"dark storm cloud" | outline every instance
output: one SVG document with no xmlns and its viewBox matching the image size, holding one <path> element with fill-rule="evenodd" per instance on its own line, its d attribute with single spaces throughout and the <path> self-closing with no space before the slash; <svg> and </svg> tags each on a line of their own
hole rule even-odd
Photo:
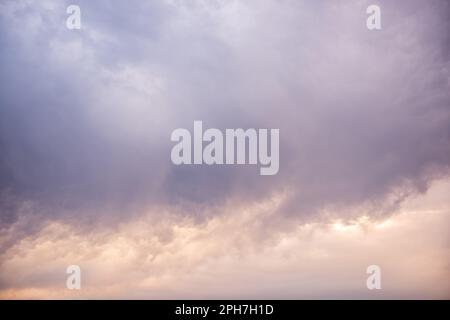
<svg viewBox="0 0 450 320">
<path fill-rule="evenodd" d="M 125 214 L 138 207 L 156 204 L 198 205 L 211 208 L 227 201 L 256 201 L 285 190 L 291 195 L 280 212 L 303 217 L 327 205 L 348 205 L 377 200 L 400 188 L 410 192 L 425 190 L 430 179 L 447 173 L 450 161 L 449 116 L 449 4 L 445 1 L 414 1 L 382 2 L 382 31 L 368 31 L 365 26 L 365 3 L 336 2 L 312 3 L 296 1 L 241 1 L 145 2 L 79 1 L 82 12 L 82 31 L 70 31 L 65 28 L 65 4 L 51 1 L 36 2 L 6 1 L 1 5 L 0 60 L 0 174 L 2 194 L 2 221 L 11 221 L 15 211 L 11 198 L 38 202 L 43 216 L 70 216 L 72 212 L 94 215 L 103 210 Z M 192 130 L 193 120 L 203 120 L 207 128 L 280 128 L 280 173 L 271 177 L 260 177 L 254 167 L 175 167 L 170 160 L 170 133 L 179 126 Z"/>
</svg>

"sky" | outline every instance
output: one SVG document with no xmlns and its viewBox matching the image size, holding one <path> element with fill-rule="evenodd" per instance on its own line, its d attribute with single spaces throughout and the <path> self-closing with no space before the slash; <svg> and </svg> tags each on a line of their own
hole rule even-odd
<svg viewBox="0 0 450 320">
<path fill-rule="evenodd" d="M 450 175 L 450 3 L 444 0 L 376 1 L 213 0 L 109 1 L 3 0 L 0 5 L 0 299 L 117 299 L 245 298 L 326 299 L 450 299 Z M 178 128 L 192 129 L 197 119 L 207 128 L 276 128 L 280 130 L 280 166 L 277 175 L 262 176 L 254 165 L 174 165 L 171 160 L 171 133 Z M 382 289 L 368 291 L 366 268 L 372 264 L 381 267 Z M 381 30 L 368 30 L 366 8 L 373 3 L 381 8 Z M 81 290 L 69 290 L 66 285 L 68 265 L 81 266 Z M 67 7 L 73 3 L 81 8 L 81 30 L 67 29 Z"/>
</svg>

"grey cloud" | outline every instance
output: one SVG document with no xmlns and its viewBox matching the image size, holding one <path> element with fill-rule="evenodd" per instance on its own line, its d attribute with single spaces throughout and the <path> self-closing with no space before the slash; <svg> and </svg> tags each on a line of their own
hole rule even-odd
<svg viewBox="0 0 450 320">
<path fill-rule="evenodd" d="M 20 199 L 35 201 L 46 208 L 42 215 L 52 217 L 78 212 L 92 213 L 113 208 L 121 217 L 141 206 L 160 204 L 213 207 L 229 201 L 257 201 L 285 189 L 292 195 L 280 212 L 300 217 L 311 216 L 320 208 L 330 205 L 349 205 L 383 199 L 394 190 L 407 186 L 411 192 L 424 191 L 432 178 L 448 174 L 450 142 L 449 37 L 449 4 L 445 1 L 414 1 L 382 2 L 383 31 L 371 32 L 365 28 L 365 3 L 279 1 L 183 2 L 140 2 L 81 1 L 83 30 L 73 32 L 65 29 L 65 5 L 51 1 L 28 4 L 6 1 L 1 14 L 0 95 L 0 169 L 1 189 L 12 193 Z M 273 177 L 260 177 L 254 167 L 174 167 L 170 161 L 170 133 L 175 127 L 191 128 L 194 120 L 203 120 L 206 126 L 220 128 L 281 128 L 280 173 Z M 2 204 L 2 220 L 12 221 L 11 215 Z"/>
</svg>

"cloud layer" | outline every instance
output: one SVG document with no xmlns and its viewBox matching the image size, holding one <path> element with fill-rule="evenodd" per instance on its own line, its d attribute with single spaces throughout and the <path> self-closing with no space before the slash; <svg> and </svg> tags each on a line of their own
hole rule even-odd
<svg viewBox="0 0 450 320">
<path fill-rule="evenodd" d="M 226 259 L 225 248 L 251 248 L 255 242 L 271 246 L 279 234 L 309 224 L 354 221 L 364 216 L 371 221 L 388 219 L 408 197 L 424 193 L 434 181 L 448 179 L 450 156 L 450 5 L 445 0 L 382 1 L 382 30 L 373 32 L 366 29 L 366 1 L 180 1 L 81 1 L 82 30 L 68 30 L 65 26 L 67 1 L 8 1 L 0 3 L 0 223 L 2 271 L 15 269 L 15 250 L 39 252 L 40 248 L 56 264 L 11 283 L 2 275 L 1 286 L 27 288 L 48 278 L 51 286 L 53 272 L 73 257 L 92 264 L 110 286 L 109 268 L 88 257 L 97 253 L 128 256 L 123 267 L 138 279 L 153 268 L 152 259 L 159 252 L 167 252 L 164 259 L 196 259 L 198 253 L 203 261 L 211 249 L 221 259 Z M 207 128 L 280 128 L 280 170 L 277 176 L 261 177 L 254 166 L 175 166 L 170 162 L 171 132 L 178 127 L 192 130 L 193 120 L 202 120 Z M 59 260 L 53 254 L 67 249 L 75 241 L 84 245 Z M 225 237 L 230 229 L 242 230 L 243 238 Z M 183 248 L 181 256 L 170 257 L 172 246 Z M 30 265 L 36 262 L 34 254 L 25 254 Z M 209 239 L 225 247 L 207 246 Z M 22 239 L 29 248 L 16 248 Z M 202 245 L 196 246 L 198 236 Z"/>
<path fill-rule="evenodd" d="M 295 225 L 276 231 L 267 228 L 267 222 L 282 223 L 274 217 L 281 199 L 235 208 L 224 208 L 223 212 L 206 222 L 198 223 L 189 218 L 180 219 L 178 214 L 155 209 L 159 215 L 158 219 L 150 212 L 114 227 L 97 227 L 95 232 L 89 232 L 72 224 L 50 221 L 36 235 L 26 237 L 4 253 L 0 276 L 0 298 L 194 298 L 285 298 L 289 299 L 308 298 L 414 298 L 449 298 L 449 268 L 448 225 L 450 210 L 447 198 L 450 182 L 435 183 L 429 194 L 406 201 L 391 219 L 374 222 L 366 215 L 348 224 L 338 220 L 322 223 Z M 79 292 L 65 289 L 65 268 L 75 262 L 82 268 L 82 288 Z M 366 267 L 373 264 L 380 265 L 382 272 L 382 291 L 369 291 L 366 287 Z"/>
</svg>

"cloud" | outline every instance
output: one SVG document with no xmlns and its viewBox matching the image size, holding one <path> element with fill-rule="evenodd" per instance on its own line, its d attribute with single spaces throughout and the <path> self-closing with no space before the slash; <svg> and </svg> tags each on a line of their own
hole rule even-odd
<svg viewBox="0 0 450 320">
<path fill-rule="evenodd" d="M 419 190 L 425 189 L 429 178 L 448 173 L 449 121 L 448 38 L 444 30 L 449 21 L 443 13 L 446 3 L 437 1 L 432 7 L 421 1 L 414 2 L 412 13 L 400 5 L 385 4 L 386 19 L 383 31 L 372 33 L 365 29 L 362 4 L 311 5 L 304 2 L 282 2 L 264 1 L 260 4 L 237 2 L 200 2 L 189 5 L 176 2 L 154 4 L 132 3 L 111 6 L 106 2 L 82 2 L 83 31 L 73 33 L 64 28 L 63 4 L 15 2 L 3 3 L 2 25 L 2 136 L 2 186 L 27 197 L 50 203 L 92 203 L 96 206 L 112 203 L 116 206 L 150 202 L 186 202 L 217 204 L 236 197 L 253 200 L 272 195 L 281 188 L 292 191 L 285 210 L 300 216 L 326 205 L 353 203 L 381 199 L 395 188 L 408 184 Z M 177 127 L 190 127 L 196 118 L 213 127 L 258 127 L 281 128 L 281 174 L 268 180 L 258 177 L 251 168 L 176 168 L 169 162 L 170 132 Z"/>
<path fill-rule="evenodd" d="M 123 294 L 123 287 L 110 283 L 109 267 L 89 258 L 92 250 L 70 250 L 72 242 L 91 244 L 113 264 L 116 257 L 130 251 L 124 270 L 142 263 L 151 269 L 154 265 L 141 256 L 144 249 L 166 253 L 167 264 L 187 258 L 186 273 L 196 265 L 197 252 L 202 261 L 215 246 L 182 250 L 183 240 L 192 243 L 189 232 L 197 236 L 205 226 L 209 236 L 199 237 L 203 246 L 213 234 L 248 229 L 247 236 L 216 240 L 236 248 L 268 243 L 299 225 L 354 221 L 365 215 L 373 222 L 391 218 L 405 200 L 426 192 L 433 181 L 448 178 L 450 158 L 449 4 L 445 1 L 381 1 L 383 30 L 372 32 L 365 27 L 367 1 L 340 2 L 272 1 L 177 1 L 112 3 L 108 1 L 80 1 L 83 29 L 70 31 L 65 26 L 67 2 L 49 1 L 3 1 L 0 6 L 0 247 L 4 256 L 14 251 L 39 252 L 56 261 L 52 267 L 19 275 L 24 282 L 1 280 L 5 289 L 17 286 L 36 295 L 44 294 L 30 284 L 54 285 L 52 274 L 70 260 L 70 253 L 106 272 L 105 280 L 112 295 Z M 193 120 L 202 120 L 206 128 L 280 128 L 280 171 L 276 176 L 261 177 L 253 166 L 175 166 L 170 162 L 171 132 L 179 127 L 192 130 Z M 147 247 L 139 242 L 147 237 L 129 238 L 129 232 L 142 222 L 144 230 L 156 238 Z M 68 255 L 54 256 L 53 245 L 68 251 Z M 130 270 L 140 280 L 147 270 Z M 255 210 L 254 222 L 245 220 L 249 211 Z M 13 259 L 1 268 L 14 269 Z M 30 248 L 17 248 L 23 239 Z M 29 264 L 36 263 L 38 258 L 31 254 Z M 224 260 L 228 255 L 219 248 Z"/>
<path fill-rule="evenodd" d="M 197 298 L 443 298 L 448 297 L 448 264 L 449 258 L 447 226 L 450 214 L 447 196 L 450 186 L 448 181 L 441 181 L 435 184 L 426 195 L 406 201 L 391 219 L 381 221 L 371 220 L 368 216 L 346 223 L 336 220 L 325 223 L 295 224 L 283 229 L 269 228 L 265 221 L 272 221 L 282 197 L 238 208 L 224 208 L 223 212 L 200 224 L 187 217 L 180 219 L 178 214 L 153 208 L 160 213 L 158 219 L 150 212 L 112 228 L 108 226 L 97 227 L 94 233 L 63 222 L 49 222 L 36 234 L 25 238 L 10 248 L 1 256 L 2 262 L 0 269 L 0 298 Z M 80 265 L 82 272 L 82 288 L 79 292 L 65 289 L 65 268 L 72 264 Z M 366 289 L 366 267 L 373 264 L 380 265 L 382 272 L 382 291 L 374 292 Z"/>
</svg>

